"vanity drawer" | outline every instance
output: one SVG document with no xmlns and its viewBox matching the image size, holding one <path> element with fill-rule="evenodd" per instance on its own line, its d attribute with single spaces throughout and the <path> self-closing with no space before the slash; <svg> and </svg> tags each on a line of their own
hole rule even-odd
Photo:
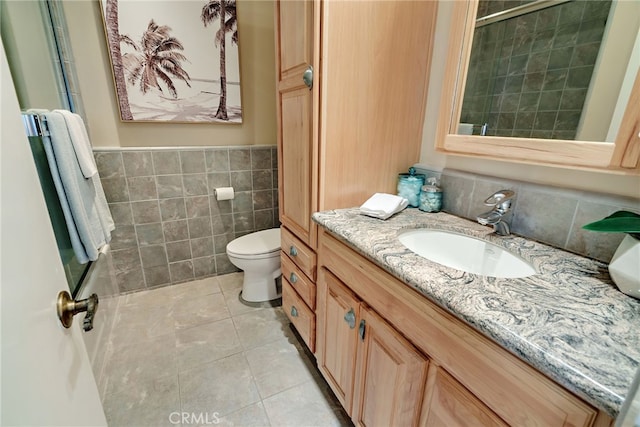
<svg viewBox="0 0 640 427">
<path fill-rule="evenodd" d="M 288 256 L 281 254 L 281 265 L 282 273 L 292 287 L 311 310 L 315 310 L 316 298 L 316 285 L 308 279 L 306 275 L 294 264 Z"/>
<path fill-rule="evenodd" d="M 282 307 L 288 317 L 312 353 L 315 352 L 315 340 L 316 320 L 314 312 L 310 310 L 303 300 L 299 297 L 286 278 L 283 277 L 282 284 Z"/>
<path fill-rule="evenodd" d="M 314 282 L 316 279 L 316 265 L 317 261 L 316 257 L 316 253 L 285 228 L 281 227 L 281 247 L 283 252 L 294 262 L 296 266 Z"/>
</svg>

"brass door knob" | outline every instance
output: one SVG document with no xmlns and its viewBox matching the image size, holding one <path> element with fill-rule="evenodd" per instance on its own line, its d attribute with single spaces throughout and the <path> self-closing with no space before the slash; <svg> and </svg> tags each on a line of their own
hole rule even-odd
<svg viewBox="0 0 640 427">
<path fill-rule="evenodd" d="M 65 328 L 69 328 L 72 324 L 74 315 L 83 312 L 87 313 L 83 322 L 83 327 L 84 331 L 89 331 L 93 329 L 93 321 L 98 308 L 99 300 L 97 294 L 92 294 L 89 298 L 77 301 L 73 300 L 67 291 L 62 291 L 58 293 L 57 306 L 57 314 L 62 324 Z"/>
</svg>

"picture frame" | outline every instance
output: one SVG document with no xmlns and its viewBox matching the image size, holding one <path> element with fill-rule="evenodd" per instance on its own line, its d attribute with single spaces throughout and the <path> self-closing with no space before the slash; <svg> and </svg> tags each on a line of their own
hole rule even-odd
<svg viewBox="0 0 640 427">
<path fill-rule="evenodd" d="M 242 113 L 236 0 L 163 0 L 153 1 L 131 0 L 100 0 L 104 26 L 120 117 L 123 122 L 225 123 L 236 124 L 242 123 Z"/>
</svg>

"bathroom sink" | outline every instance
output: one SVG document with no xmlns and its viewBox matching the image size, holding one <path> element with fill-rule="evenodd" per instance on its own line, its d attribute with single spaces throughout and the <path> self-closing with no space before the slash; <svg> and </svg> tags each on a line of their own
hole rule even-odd
<svg viewBox="0 0 640 427">
<path fill-rule="evenodd" d="M 499 246 L 476 238 L 448 231 L 428 229 L 410 229 L 399 233 L 398 238 L 403 245 L 418 255 L 448 267 L 480 275 L 503 278 L 520 278 L 537 274 L 532 265 L 518 256 Z"/>
</svg>

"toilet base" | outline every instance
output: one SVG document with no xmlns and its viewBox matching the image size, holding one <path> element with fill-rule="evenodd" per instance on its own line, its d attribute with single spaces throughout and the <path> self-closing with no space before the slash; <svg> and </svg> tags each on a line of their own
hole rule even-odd
<svg viewBox="0 0 640 427">
<path fill-rule="evenodd" d="M 282 306 L 282 297 L 277 298 L 272 300 L 260 302 L 251 302 L 244 300 L 241 290 L 238 294 L 238 301 L 243 305 L 253 308 L 276 308 Z"/>
<path fill-rule="evenodd" d="M 280 281 L 281 273 L 279 268 L 273 275 L 266 275 L 262 272 L 259 273 L 244 271 L 244 277 L 241 298 L 245 301 L 251 303 L 270 301 L 281 297 L 282 294 Z"/>
</svg>

